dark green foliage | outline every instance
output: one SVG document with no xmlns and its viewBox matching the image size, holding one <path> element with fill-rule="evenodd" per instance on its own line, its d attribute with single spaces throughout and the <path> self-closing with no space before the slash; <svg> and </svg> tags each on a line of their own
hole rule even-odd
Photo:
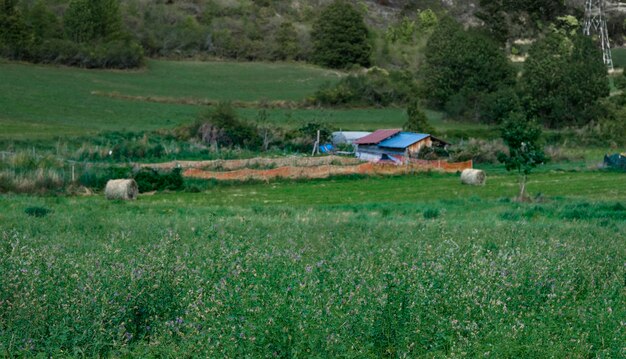
<svg viewBox="0 0 626 359">
<path fill-rule="evenodd" d="M 537 165 L 547 162 L 547 158 L 544 153 L 539 141 L 541 134 L 541 127 L 533 121 L 528 119 L 522 113 L 511 113 L 501 127 L 503 141 L 508 147 L 510 153 L 506 154 L 501 152 L 498 156 L 498 160 L 505 164 L 507 171 L 516 171 L 520 177 L 520 193 L 518 199 L 521 201 L 526 201 L 526 185 L 527 177 Z"/>
<path fill-rule="evenodd" d="M 44 207 L 34 206 L 36 207 L 27 207 L 23 212 L 29 216 L 36 217 L 44 217 L 49 214 L 51 210 Z"/>
<path fill-rule="evenodd" d="M 480 117 L 482 122 L 492 124 L 499 124 L 513 112 L 517 112 L 521 111 L 521 106 L 519 97 L 515 88 L 511 86 L 507 86 L 485 95 L 482 99 Z"/>
<path fill-rule="evenodd" d="M 515 171 L 527 175 L 538 165 L 545 162 L 547 160 L 543 151 L 539 144 L 539 140 L 542 132 L 540 126 L 524 117 L 521 113 L 512 113 L 504 122 L 502 126 L 502 139 L 509 149 L 509 155 L 501 154 L 499 160 L 504 163 L 508 171 Z"/>
<path fill-rule="evenodd" d="M 97 40 L 110 40 L 119 38 L 122 27 L 121 22 L 121 15 L 119 5 L 119 0 L 72 0 L 64 16 L 64 27 L 68 37 L 75 42 L 79 43 L 96 41 Z"/>
<path fill-rule="evenodd" d="M 0 16 L 0 54 L 6 57 L 34 62 L 53 63 L 91 68 L 133 68 L 143 65 L 143 50 L 139 44 L 123 32 L 121 16 L 118 0 L 72 0 L 63 18 L 63 27 L 60 19 L 51 11 L 43 0 L 38 0 L 29 8 L 24 6 L 25 11 L 23 16 L 19 8 L 15 7 L 15 2 L 4 2 Z"/>
<path fill-rule="evenodd" d="M 32 30 L 33 40 L 34 44 L 40 44 L 47 39 L 57 39 L 62 37 L 62 26 L 58 18 L 47 7 L 44 0 L 37 0 L 37 1 L 30 10 L 30 12 L 27 18 L 28 24 Z"/>
<path fill-rule="evenodd" d="M 420 105 L 419 100 L 414 100 L 409 103 L 407 110 L 407 120 L 403 126 L 403 130 L 412 132 L 428 134 L 434 134 L 434 128 L 430 124 L 426 115 L 422 109 Z"/>
<path fill-rule="evenodd" d="M 484 22 L 486 28 L 494 38 L 498 39 L 502 43 L 509 39 L 530 34 L 541 31 L 545 25 L 554 22 L 558 17 L 566 14 L 568 10 L 564 0 L 532 0 L 528 1 L 510 0 L 479 0 L 480 7 L 476 15 L 481 20 Z"/>
<path fill-rule="evenodd" d="M 439 209 L 435 208 L 429 208 L 424 211 L 423 214 L 424 219 L 435 219 L 439 217 L 440 213 Z"/>
<path fill-rule="evenodd" d="M 352 5 L 343 0 L 336 0 L 323 10 L 315 23 L 311 34 L 314 46 L 313 61 L 320 65 L 333 68 L 345 68 L 354 64 L 364 66 L 369 66 L 372 49 L 368 36 L 368 30 L 360 13 L 354 9 Z"/>
<path fill-rule="evenodd" d="M 328 84 L 319 89 L 314 95 L 313 100 L 316 104 L 322 105 L 339 106 L 343 105 L 356 106 L 370 106 L 383 107 L 393 104 L 400 105 L 405 104 L 412 98 L 417 97 L 417 85 L 412 73 L 401 71 L 387 71 L 375 69 L 363 74 L 351 75 L 340 80 L 337 84 L 333 85 Z"/>
<path fill-rule="evenodd" d="M 168 190 L 174 191 L 182 189 L 184 184 L 181 168 L 176 168 L 168 172 L 161 172 L 154 169 L 144 168 L 135 173 L 133 177 L 137 183 L 139 192 L 143 193 L 144 192 Z"/>
<path fill-rule="evenodd" d="M 281 24 L 278 29 L 275 36 L 276 38 L 276 46 L 275 55 L 277 59 L 284 60 L 292 60 L 296 58 L 299 52 L 298 43 L 297 31 L 293 23 L 286 21 Z"/>
<path fill-rule="evenodd" d="M 423 82 L 423 94 L 433 106 L 439 109 L 444 109 L 450 114 L 456 116 L 464 115 L 476 119 L 480 119 L 480 107 L 481 99 L 488 94 L 513 84 L 515 80 L 515 72 L 506 57 L 503 50 L 489 37 L 477 30 L 465 30 L 451 18 L 443 18 L 427 43 L 425 51 L 425 62 L 420 74 Z"/>
<path fill-rule="evenodd" d="M 326 142 L 330 141 L 332 134 L 333 129 L 326 124 L 321 123 L 317 122 L 311 122 L 301 127 L 297 130 L 305 139 L 310 139 L 312 144 L 317 138 L 317 132 L 320 131 L 320 144 L 326 143 Z"/>
<path fill-rule="evenodd" d="M 231 146 L 237 146 L 247 148 L 258 148 L 261 144 L 261 139 L 257 132 L 256 127 L 252 124 L 240 119 L 233 107 L 229 102 L 222 102 L 200 114 L 198 120 L 195 125 L 196 131 L 196 135 L 204 142 L 214 145 L 230 147 Z"/>
<path fill-rule="evenodd" d="M 576 35 L 572 40 L 555 32 L 536 42 L 529 51 L 529 57 L 525 63 L 523 75 L 521 79 L 524 107 L 529 117 L 540 119 L 544 125 L 554 128 L 585 125 L 594 119 L 602 116 L 604 111 L 599 100 L 609 95 L 609 89 L 606 70 L 600 50 L 595 46 L 590 38 L 582 35 Z"/>
<path fill-rule="evenodd" d="M 22 13 L 18 7 L 18 0 L 0 0 L 0 55 L 15 59 L 19 59 L 25 54 L 30 42 L 29 32 Z"/>
</svg>

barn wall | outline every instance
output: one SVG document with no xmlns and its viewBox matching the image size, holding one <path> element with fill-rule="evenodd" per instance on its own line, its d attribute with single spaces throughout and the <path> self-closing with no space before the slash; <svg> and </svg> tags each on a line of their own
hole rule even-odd
<svg viewBox="0 0 626 359">
<path fill-rule="evenodd" d="M 407 148 L 409 154 L 415 155 L 416 154 L 424 147 L 432 147 L 432 139 L 429 137 L 426 138 L 412 145 Z"/>
</svg>

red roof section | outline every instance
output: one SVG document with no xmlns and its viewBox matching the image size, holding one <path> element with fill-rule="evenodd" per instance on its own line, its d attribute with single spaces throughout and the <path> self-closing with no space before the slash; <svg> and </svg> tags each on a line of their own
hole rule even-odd
<svg viewBox="0 0 626 359">
<path fill-rule="evenodd" d="M 397 134 L 402 131 L 399 129 L 384 129 L 382 130 L 378 130 L 366 136 L 354 141 L 354 144 L 361 145 L 366 145 L 377 144 Z"/>
</svg>

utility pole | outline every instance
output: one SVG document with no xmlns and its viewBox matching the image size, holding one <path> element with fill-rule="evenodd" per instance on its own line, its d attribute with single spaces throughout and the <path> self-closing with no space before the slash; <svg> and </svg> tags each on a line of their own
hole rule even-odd
<svg viewBox="0 0 626 359">
<path fill-rule="evenodd" d="M 608 31 L 606 13 L 606 4 L 605 0 L 586 0 L 585 11 L 585 18 L 583 30 L 583 33 L 588 36 L 597 35 L 601 43 L 601 47 L 603 54 L 603 60 L 609 71 L 614 70 Z"/>
</svg>

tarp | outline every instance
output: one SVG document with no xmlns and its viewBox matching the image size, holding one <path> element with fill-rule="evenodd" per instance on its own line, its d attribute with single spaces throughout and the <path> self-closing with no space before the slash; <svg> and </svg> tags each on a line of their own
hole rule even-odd
<svg viewBox="0 0 626 359">
<path fill-rule="evenodd" d="M 605 155 L 604 160 L 605 165 L 609 167 L 614 168 L 621 169 L 626 171 L 626 156 L 624 156 L 620 154 L 614 154 L 612 155 Z"/>
</svg>

